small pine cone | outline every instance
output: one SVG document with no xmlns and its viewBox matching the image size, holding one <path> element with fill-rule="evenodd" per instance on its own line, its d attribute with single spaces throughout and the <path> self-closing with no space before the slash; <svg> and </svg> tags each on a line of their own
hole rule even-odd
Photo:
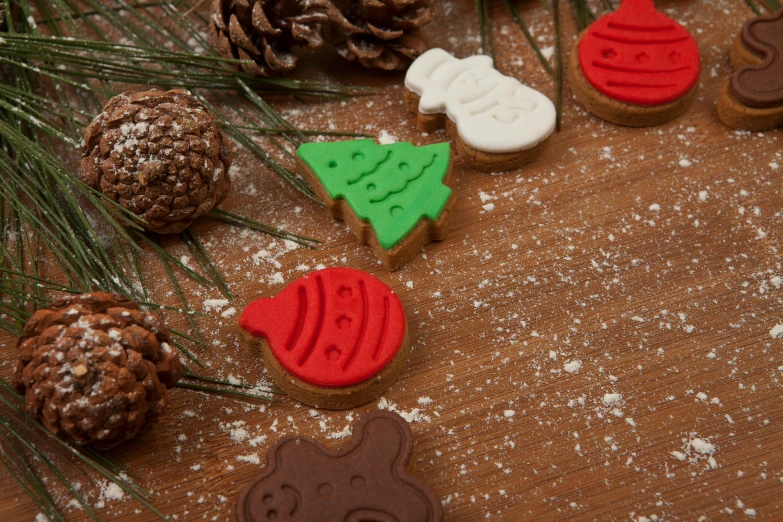
<svg viewBox="0 0 783 522">
<path fill-rule="evenodd" d="M 329 10 L 330 22 L 328 38 L 337 48 L 338 54 L 351 61 L 355 60 L 365 67 L 389 70 L 404 69 L 428 48 L 418 29 L 431 21 L 433 15 L 427 0 L 333 0 L 333 7 Z"/>
<path fill-rule="evenodd" d="M 207 213 L 224 199 L 230 187 L 229 169 L 232 161 L 232 144 L 219 128 L 213 116 L 204 105 L 186 90 L 152 91 L 120 93 L 109 101 L 103 112 L 94 119 L 85 132 L 82 147 L 81 173 L 83 181 L 145 220 L 147 230 L 165 234 L 179 233 L 186 228 L 197 218 Z"/>
<path fill-rule="evenodd" d="M 213 0 L 210 27 L 213 44 L 224 57 L 251 61 L 241 67 L 249 74 L 266 77 L 285 73 L 295 68 L 298 59 L 289 51 L 298 47 L 311 52 L 323 45 L 322 27 L 328 20 L 329 0 Z"/>
<path fill-rule="evenodd" d="M 140 310 L 137 304 L 122 297 L 96 292 L 56 300 L 48 309 L 39 310 L 28 320 L 18 344 L 19 357 L 14 370 L 14 384 L 26 400 L 26 409 L 57 436 L 105 450 L 134 437 L 145 424 L 153 422 L 163 413 L 167 400 L 167 392 L 181 377 L 183 369 L 177 353 L 169 345 L 168 331 L 156 316 Z"/>
</svg>

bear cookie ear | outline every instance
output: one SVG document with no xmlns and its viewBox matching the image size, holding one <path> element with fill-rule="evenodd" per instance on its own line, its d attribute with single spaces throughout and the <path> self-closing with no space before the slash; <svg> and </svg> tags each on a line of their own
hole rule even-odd
<svg viewBox="0 0 783 522">
<path fill-rule="evenodd" d="M 353 428 L 353 440 L 356 445 L 354 451 L 359 458 L 369 458 L 378 459 L 382 465 L 388 465 L 390 469 L 396 468 L 405 469 L 410 461 L 413 450 L 413 441 L 410 429 L 405 421 L 399 415 L 377 414 L 369 414 L 362 417 Z"/>
<path fill-rule="evenodd" d="M 413 444 L 412 434 L 406 422 L 397 414 L 385 411 L 375 411 L 360 418 L 353 427 L 353 437 L 349 447 L 338 451 L 327 450 L 311 439 L 297 436 L 286 436 L 279 440 L 269 451 L 266 471 L 241 492 L 236 507 L 236 517 L 240 522 L 283 521 L 299 522 L 314 521 L 375 522 L 442 522 L 443 512 L 440 500 L 429 487 L 408 472 L 407 468 L 412 454 Z"/>
</svg>

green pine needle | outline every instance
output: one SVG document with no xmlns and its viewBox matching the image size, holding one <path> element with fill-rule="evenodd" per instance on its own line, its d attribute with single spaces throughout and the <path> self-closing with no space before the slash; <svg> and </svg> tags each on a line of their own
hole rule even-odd
<svg viewBox="0 0 783 522">
<path fill-rule="evenodd" d="M 184 382 L 180 381 L 174 386 L 181 388 L 197 391 L 207 392 L 214 394 L 225 394 L 249 398 L 265 400 L 271 402 L 275 402 L 276 399 L 263 394 L 245 392 L 228 388 L 220 388 Z"/>
<path fill-rule="evenodd" d="M 482 54 L 489 55 L 495 64 L 496 60 L 494 44 L 492 21 L 489 6 L 490 0 L 476 0 L 475 7 L 478 18 L 481 47 Z"/>
<path fill-rule="evenodd" d="M 517 22 L 526 39 L 533 49 L 537 56 L 541 64 L 548 73 L 553 77 L 555 77 L 555 73 L 548 61 L 541 51 L 537 43 L 530 32 L 514 2 L 511 0 L 505 0 L 506 6 L 510 13 Z"/>
</svg>

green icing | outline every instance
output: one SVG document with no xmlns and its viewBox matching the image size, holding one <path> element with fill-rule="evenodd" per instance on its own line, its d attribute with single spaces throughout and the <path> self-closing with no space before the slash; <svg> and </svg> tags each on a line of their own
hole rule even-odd
<svg viewBox="0 0 783 522">
<path fill-rule="evenodd" d="M 382 247 L 388 251 L 406 237 L 423 218 L 435 221 L 442 212 L 452 193 L 451 189 L 442 183 L 450 164 L 450 145 L 445 142 L 416 148 L 410 143 L 398 143 L 387 145 L 376 145 L 371 139 L 338 142 L 302 144 L 296 153 L 312 170 L 332 199 L 344 198 L 359 218 L 370 223 L 374 230 Z"/>
</svg>

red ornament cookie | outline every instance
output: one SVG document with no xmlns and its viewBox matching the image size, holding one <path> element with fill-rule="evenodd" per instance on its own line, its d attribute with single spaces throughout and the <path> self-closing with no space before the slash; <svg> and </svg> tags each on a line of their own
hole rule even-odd
<svg viewBox="0 0 783 522">
<path fill-rule="evenodd" d="M 346 268 L 328 268 L 299 279 L 287 287 L 277 297 L 257 299 L 248 305 L 239 319 L 240 331 L 249 348 L 262 356 L 269 372 L 280 387 L 295 399 L 312 406 L 335 409 L 351 408 L 375 399 L 397 379 L 408 354 L 410 345 L 405 314 L 400 300 L 384 282 L 362 271 Z"/>
<path fill-rule="evenodd" d="M 691 34 L 681 25 L 655 9 L 654 0 L 623 0 L 619 9 L 593 23 L 582 35 L 574 47 L 569 68 L 569 75 L 573 90 L 579 100 L 592 112 L 603 119 L 624 125 L 639 126 L 659 124 L 674 118 L 686 110 L 694 100 L 701 66 L 699 48 Z"/>
</svg>

